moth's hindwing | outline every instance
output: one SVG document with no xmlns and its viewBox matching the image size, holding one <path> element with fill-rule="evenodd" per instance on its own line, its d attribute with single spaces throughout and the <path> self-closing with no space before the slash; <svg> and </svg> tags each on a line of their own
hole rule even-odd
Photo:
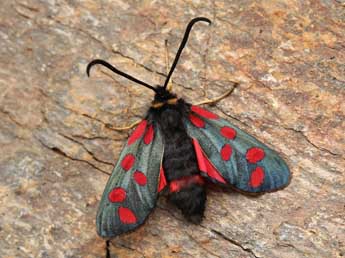
<svg viewBox="0 0 345 258">
<path fill-rule="evenodd" d="M 98 234 L 103 237 L 112 237 L 134 229 L 143 223 L 154 207 L 158 196 L 161 164 L 163 155 L 163 144 L 162 137 L 158 128 L 154 123 L 150 124 L 147 120 L 143 120 L 132 133 L 122 151 L 113 172 L 108 181 L 101 200 L 96 221 Z"/>
<path fill-rule="evenodd" d="M 253 193 L 269 192 L 280 189 L 288 185 L 291 175 L 287 165 L 281 157 L 273 150 L 229 122 L 221 118 L 217 115 L 197 106 L 192 106 L 188 119 L 184 120 L 187 132 L 193 139 L 200 169 L 208 177 L 214 182 L 229 183 L 235 188 L 241 191 Z"/>
</svg>

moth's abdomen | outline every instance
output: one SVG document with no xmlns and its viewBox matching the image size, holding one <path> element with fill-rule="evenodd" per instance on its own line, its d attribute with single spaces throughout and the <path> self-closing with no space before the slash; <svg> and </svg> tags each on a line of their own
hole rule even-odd
<svg viewBox="0 0 345 258">
<path fill-rule="evenodd" d="M 185 132 L 174 132 L 175 137 L 170 138 L 166 141 L 163 162 L 164 169 L 169 185 L 169 201 L 176 205 L 182 212 L 186 218 L 194 223 L 200 223 L 203 217 L 205 208 L 206 196 L 204 185 L 204 181 L 200 174 L 193 145 L 191 140 Z"/>
<path fill-rule="evenodd" d="M 182 188 L 177 192 L 170 192 L 169 201 L 176 205 L 181 211 L 186 218 L 193 223 L 198 224 L 202 221 L 205 208 L 206 199 L 206 192 L 204 186 L 197 183 L 193 183 Z"/>
<path fill-rule="evenodd" d="M 191 139 L 187 135 L 185 136 L 180 132 L 175 132 L 174 136 L 166 139 L 165 143 L 165 147 L 163 165 L 166 173 L 166 177 L 169 182 L 175 180 L 194 175 L 199 174 L 196 157 L 193 145 Z"/>
<path fill-rule="evenodd" d="M 164 138 L 164 153 L 163 164 L 166 178 L 168 182 L 190 176 L 198 175 L 199 173 L 196 156 L 193 145 L 192 140 L 187 134 L 183 124 L 182 119 L 181 111 L 176 108 L 168 108 L 161 113 L 160 118 L 160 123 Z"/>
<path fill-rule="evenodd" d="M 186 109 L 176 108 L 168 108 L 161 113 L 160 119 L 160 123 L 164 138 L 164 152 L 163 165 L 166 178 L 169 184 L 169 200 L 173 203 L 180 209 L 187 219 L 195 223 L 200 223 L 202 219 L 205 207 L 206 197 L 206 193 L 204 187 L 204 181 L 200 174 L 198 166 L 195 152 L 191 138 L 187 134 L 182 121 L 182 114 Z"/>
</svg>

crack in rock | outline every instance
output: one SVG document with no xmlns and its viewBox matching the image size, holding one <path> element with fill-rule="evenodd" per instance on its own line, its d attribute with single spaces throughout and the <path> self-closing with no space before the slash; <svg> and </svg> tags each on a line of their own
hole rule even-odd
<svg viewBox="0 0 345 258">
<path fill-rule="evenodd" d="M 321 147 L 312 142 L 308 137 L 308 136 L 303 133 L 303 131 L 290 127 L 279 126 L 285 129 L 290 131 L 294 131 L 294 132 L 299 134 L 311 145 L 315 148 L 322 152 L 325 152 L 333 156 L 339 156 L 340 154 L 333 152 L 327 148 Z"/>
<path fill-rule="evenodd" d="M 59 134 L 54 135 L 54 133 L 48 130 L 44 130 L 42 131 L 38 131 L 35 135 L 34 137 L 45 147 L 49 149 L 50 149 L 56 153 L 75 161 L 79 161 L 87 164 L 106 175 L 110 176 L 110 173 L 100 168 L 96 165 L 87 160 L 77 157 L 72 156 L 71 154 L 66 151 L 70 149 L 73 150 L 75 142 L 72 141 L 67 138 L 64 137 Z M 56 140 L 56 135 L 63 138 L 68 140 L 68 142 L 61 143 L 58 138 Z M 90 152 L 86 152 L 91 158 L 94 157 L 88 153 Z M 73 145 L 70 144 L 73 143 Z M 63 146 L 63 148 L 60 147 Z"/>
<path fill-rule="evenodd" d="M 242 246 L 239 242 L 232 239 L 231 239 L 223 234 L 223 233 L 216 230 L 212 228 L 209 228 L 200 224 L 198 226 L 205 230 L 209 233 L 212 233 L 218 236 L 223 239 L 229 243 L 238 247 L 247 253 L 251 254 L 252 255 L 256 258 L 259 258 L 259 256 L 256 256 L 254 252 L 249 248 L 246 248 Z M 172 212 L 168 209 L 160 205 L 155 206 L 165 212 L 166 212 L 170 215 L 175 219 L 181 222 L 186 223 L 186 220 L 182 218 L 178 217 Z M 206 249 L 192 236 L 187 232 L 185 232 L 192 240 L 196 242 L 196 244 L 202 248 L 204 250 L 212 255 L 216 256 L 217 257 L 221 257 Z"/>
<path fill-rule="evenodd" d="M 230 237 L 228 237 L 221 232 L 214 229 L 210 229 L 210 231 L 214 233 L 223 239 L 229 242 L 234 245 L 239 247 L 244 251 L 251 254 L 252 255 L 256 258 L 259 258 L 259 256 L 256 256 L 254 252 L 249 248 L 244 247 L 241 243 L 229 238 Z"/>
<path fill-rule="evenodd" d="M 92 156 L 92 158 L 101 163 L 106 164 L 104 165 L 109 165 L 113 166 L 114 164 L 100 159 L 96 157 L 96 156 L 92 151 L 88 150 L 86 146 L 82 143 L 64 134 L 58 133 L 60 136 L 64 137 L 69 140 L 74 142 L 80 146 L 87 152 Z"/>
</svg>

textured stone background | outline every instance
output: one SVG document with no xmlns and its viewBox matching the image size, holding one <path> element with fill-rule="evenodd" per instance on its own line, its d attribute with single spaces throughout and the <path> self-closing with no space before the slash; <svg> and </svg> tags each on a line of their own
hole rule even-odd
<svg viewBox="0 0 345 258">
<path fill-rule="evenodd" d="M 345 3 L 339 0 L 261 1 L 242 0 L 238 1 L 144 1 L 104 0 L 100 1 L 58 0 L 1 0 L 0 12 L 0 257 L 105 257 L 105 243 L 95 233 L 95 214 L 105 183 L 128 133 L 117 133 L 110 126 L 125 125 L 143 116 L 152 98 L 152 93 L 102 69 L 94 69 L 90 80 L 85 75 L 86 63 L 95 58 L 105 59 L 148 83 L 156 84 L 164 82 L 165 66 L 164 39 L 168 40 L 171 60 L 175 54 L 187 22 L 194 17 L 203 15 L 213 20 L 213 26 L 200 24 L 195 27 L 188 46 L 174 75 L 175 91 L 192 103 L 220 94 L 229 89 L 232 79 L 241 83 L 234 93 L 211 109 L 279 151 L 294 172 L 293 182 L 285 190 L 256 198 L 248 197 L 223 189 L 209 189 L 205 221 L 199 226 L 192 225 L 184 220 L 178 211 L 161 198 L 156 209 L 145 225 L 133 233 L 114 239 L 110 247 L 113 257 L 280 257 L 345 257 L 345 181 L 344 177 L 345 155 Z"/>
</svg>

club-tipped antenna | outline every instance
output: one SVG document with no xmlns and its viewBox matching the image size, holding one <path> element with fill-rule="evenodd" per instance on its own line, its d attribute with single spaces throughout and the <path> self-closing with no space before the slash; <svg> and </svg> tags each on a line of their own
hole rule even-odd
<svg viewBox="0 0 345 258">
<path fill-rule="evenodd" d="M 148 88 L 156 92 L 156 89 L 152 86 L 134 77 L 119 70 L 118 69 L 107 62 L 103 60 L 99 59 L 94 59 L 96 60 L 91 61 L 87 66 L 86 72 L 89 78 L 90 74 L 90 71 L 93 66 L 97 64 L 99 64 L 109 69 L 115 73 L 120 75 L 130 80 Z"/>
<path fill-rule="evenodd" d="M 202 17 L 197 17 L 193 19 L 192 19 L 187 26 L 186 29 L 184 36 L 182 40 L 179 48 L 175 57 L 175 58 L 165 82 L 164 84 L 164 88 L 166 88 L 169 82 L 171 76 L 174 70 L 175 69 L 182 52 L 188 40 L 189 35 L 192 28 L 194 24 L 200 21 L 203 21 L 208 23 L 211 24 L 211 22 L 208 18 Z"/>
</svg>

